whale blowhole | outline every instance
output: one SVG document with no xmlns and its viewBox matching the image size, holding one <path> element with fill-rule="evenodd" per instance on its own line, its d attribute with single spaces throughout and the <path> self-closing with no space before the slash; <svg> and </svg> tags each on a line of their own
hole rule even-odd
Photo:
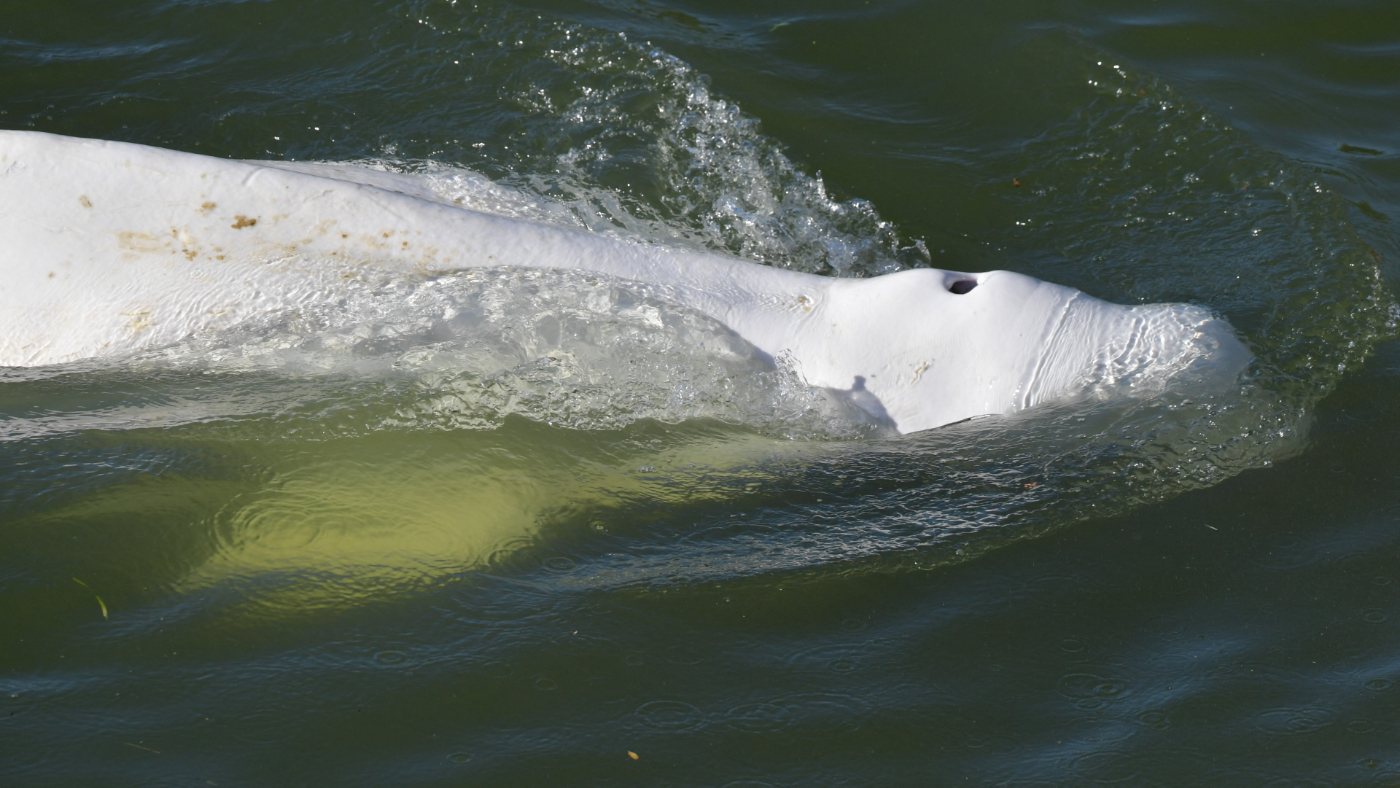
<svg viewBox="0 0 1400 788">
<path fill-rule="evenodd" d="M 967 293 L 977 287 L 977 281 L 972 279 L 963 279 L 956 281 L 949 285 L 948 290 L 955 295 L 962 295 Z"/>
</svg>

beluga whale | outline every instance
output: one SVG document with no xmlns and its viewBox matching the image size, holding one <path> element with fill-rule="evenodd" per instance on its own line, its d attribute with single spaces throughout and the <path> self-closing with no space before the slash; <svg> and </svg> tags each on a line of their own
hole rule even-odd
<svg viewBox="0 0 1400 788">
<path fill-rule="evenodd" d="M 347 281 L 366 274 L 427 278 L 477 268 L 557 269 L 582 271 L 662 288 L 668 299 L 708 316 L 747 342 L 766 361 L 787 364 L 807 385 L 831 390 L 903 434 L 979 417 L 1010 413 L 1104 388 L 1155 390 L 1188 373 L 1232 381 L 1251 357 L 1225 320 L 1193 304 L 1120 305 L 1011 271 L 974 273 L 918 268 L 867 278 L 836 278 L 780 269 L 720 254 L 616 237 L 504 216 L 340 168 L 223 159 L 129 143 L 74 138 L 36 132 L 0 131 L 0 367 L 44 366 L 133 353 L 318 303 L 332 303 Z"/>
</svg>

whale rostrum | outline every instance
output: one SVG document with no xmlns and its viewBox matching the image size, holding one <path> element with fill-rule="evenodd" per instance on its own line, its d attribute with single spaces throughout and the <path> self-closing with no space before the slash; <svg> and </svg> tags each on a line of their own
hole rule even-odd
<svg viewBox="0 0 1400 788">
<path fill-rule="evenodd" d="M 496 215 L 328 167 L 291 169 L 286 164 L 234 161 L 126 143 L 80 139 L 35 132 L 0 131 L 0 366 L 51 365 L 164 345 L 328 298 L 359 273 L 425 278 L 465 269 L 499 267 L 585 271 L 664 288 L 666 297 L 717 320 L 771 360 L 783 358 L 809 385 L 833 389 L 905 434 L 980 416 L 1014 412 L 1111 382 L 1130 386 L 1202 367 L 1233 378 L 1250 358 L 1226 322 L 1200 307 L 1182 304 L 1118 306 L 1068 288 L 1007 271 L 973 274 L 919 268 L 870 278 L 832 278 L 765 266 L 718 254 L 687 250 Z"/>
</svg>

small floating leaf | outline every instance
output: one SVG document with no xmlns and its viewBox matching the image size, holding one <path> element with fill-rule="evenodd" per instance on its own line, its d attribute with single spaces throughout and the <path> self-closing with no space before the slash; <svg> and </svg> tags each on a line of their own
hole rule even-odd
<svg viewBox="0 0 1400 788">
<path fill-rule="evenodd" d="M 104 620 L 109 620 L 108 611 L 104 601 L 98 595 L 94 594 L 95 597 L 100 607 L 102 615 Z M 80 585 L 90 590 L 92 589 L 87 584 L 75 577 L 72 580 Z"/>
<path fill-rule="evenodd" d="M 639 760 L 639 755 L 636 753 L 631 751 L 627 751 L 628 756 L 633 760 Z"/>
</svg>

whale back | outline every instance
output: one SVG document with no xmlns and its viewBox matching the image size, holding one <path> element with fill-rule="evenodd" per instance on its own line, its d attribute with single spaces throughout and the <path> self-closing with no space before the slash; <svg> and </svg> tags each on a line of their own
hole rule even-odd
<svg viewBox="0 0 1400 788">
<path fill-rule="evenodd" d="M 5 130 L 0 144 L 0 366 L 49 365 L 170 344 L 199 333 L 240 325 L 263 316 L 333 302 L 349 283 L 380 277 L 429 277 L 462 269 L 507 266 L 589 271 L 659 287 L 665 295 L 718 321 L 770 359 L 789 362 L 808 384 L 833 390 L 905 433 L 982 415 L 1008 413 L 1100 384 L 1131 380 L 1137 385 L 1213 358 L 1237 369 L 1248 356 L 1226 325 L 1202 309 L 1185 305 L 1117 306 L 1067 288 L 1002 270 L 976 275 L 922 268 L 869 279 L 833 279 L 757 265 L 725 256 L 634 242 L 479 211 L 431 193 L 392 173 L 355 173 L 345 168 L 232 161 L 123 143 Z"/>
</svg>

